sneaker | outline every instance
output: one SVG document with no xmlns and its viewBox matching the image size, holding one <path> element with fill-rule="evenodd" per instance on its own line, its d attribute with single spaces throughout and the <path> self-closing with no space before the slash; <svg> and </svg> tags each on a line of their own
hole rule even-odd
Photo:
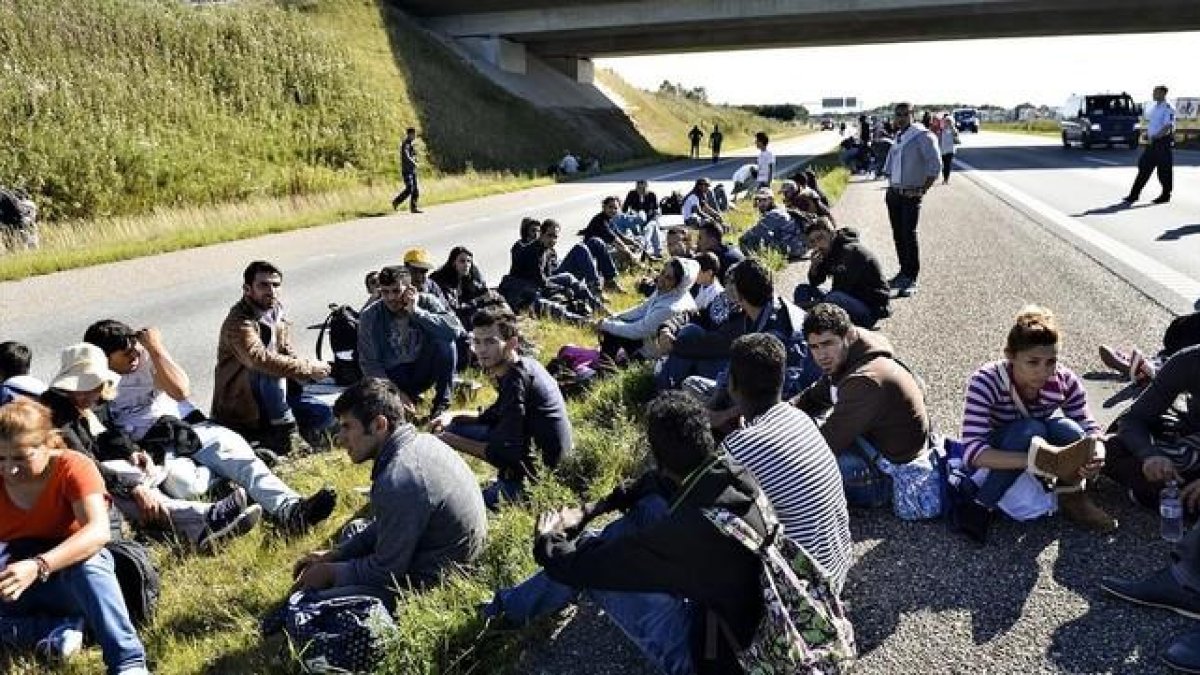
<svg viewBox="0 0 1200 675">
<path fill-rule="evenodd" d="M 1112 595 L 1137 604 L 1171 610 L 1181 615 L 1195 619 L 1200 619 L 1200 594 L 1185 587 L 1178 583 L 1169 568 L 1164 568 L 1146 577 L 1133 581 L 1107 576 L 1100 581 L 1101 588 Z"/>
<path fill-rule="evenodd" d="M 1035 436 L 1031 441 L 1028 451 L 1028 467 L 1031 472 L 1040 477 L 1074 483 L 1078 480 L 1078 472 L 1097 455 L 1099 441 L 1094 437 L 1088 436 L 1068 445 L 1062 446 L 1053 446 L 1043 439 Z"/>
<path fill-rule="evenodd" d="M 1169 194 L 1164 194 L 1159 196 L 1152 200 L 1153 203 L 1158 204 L 1162 204 L 1169 203 L 1171 198 Z"/>
<path fill-rule="evenodd" d="M 206 515 L 206 530 L 197 543 L 197 547 L 203 552 L 211 553 L 215 544 L 224 538 L 244 535 L 255 527 L 261 518 L 262 510 L 258 504 L 249 505 L 245 488 L 239 487 L 227 497 L 213 504 Z"/>
<path fill-rule="evenodd" d="M 1121 199 L 1121 202 L 1127 205 L 1135 203 L 1137 201 L 1137 197 L 1131 195 L 1127 195 Z"/>
<path fill-rule="evenodd" d="M 1094 503 L 1082 489 L 1077 491 L 1060 493 L 1058 501 L 1059 510 L 1063 517 L 1078 526 L 1098 533 L 1105 534 L 1115 531 L 1118 527 L 1117 521 Z"/>
<path fill-rule="evenodd" d="M 73 618 L 66 620 L 55 628 L 44 638 L 38 641 L 35 647 L 35 653 L 40 657 L 52 663 L 63 663 L 82 649 L 84 636 L 84 622 L 82 618 Z"/>
<path fill-rule="evenodd" d="M 1109 368 L 1116 371 L 1124 377 L 1128 379 L 1130 371 L 1130 363 L 1129 356 L 1120 350 L 1101 344 L 1098 348 L 1099 357 L 1103 364 Z"/>
<path fill-rule="evenodd" d="M 420 214 L 424 213 L 424 211 L 418 208 L 414 207 L 412 208 L 411 209 L 411 213 L 416 214 Z"/>
<path fill-rule="evenodd" d="M 308 497 L 298 500 L 290 505 L 280 523 L 285 531 L 289 534 L 298 535 L 308 531 L 313 526 L 327 519 L 335 508 L 337 501 L 337 494 L 333 489 L 326 487 L 319 490 Z"/>
<path fill-rule="evenodd" d="M 907 280 L 906 284 L 898 289 L 897 296 L 900 297 L 910 297 L 917 293 L 919 287 L 916 280 Z"/>
<path fill-rule="evenodd" d="M 1200 631 L 1193 631 L 1175 637 L 1162 655 L 1163 662 L 1174 670 L 1185 673 L 1200 673 Z"/>
<path fill-rule="evenodd" d="M 898 289 L 906 287 L 912 283 L 910 279 L 905 275 L 901 274 L 898 274 L 888 281 L 889 288 Z"/>
</svg>

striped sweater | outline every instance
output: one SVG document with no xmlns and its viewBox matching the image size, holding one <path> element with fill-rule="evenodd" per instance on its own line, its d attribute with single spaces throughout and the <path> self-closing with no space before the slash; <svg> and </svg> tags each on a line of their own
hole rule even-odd
<svg viewBox="0 0 1200 675">
<path fill-rule="evenodd" d="M 746 427 L 728 435 L 721 448 L 750 471 L 775 510 L 786 536 L 807 552 L 829 575 L 835 588 L 841 590 L 852 561 L 852 545 L 847 507 L 840 474 L 834 454 L 810 417 L 786 402 L 781 402 L 747 423 Z"/>
<path fill-rule="evenodd" d="M 991 447 L 990 438 L 991 433 L 1025 417 L 1014 402 L 1008 383 L 1013 378 L 1008 360 L 1000 360 L 983 365 L 971 376 L 967 387 L 961 434 L 964 447 L 964 462 L 972 467 L 979 453 Z M 1036 401 L 1024 401 L 1029 414 L 1034 419 L 1046 419 L 1059 412 L 1079 424 L 1087 435 L 1097 435 L 1102 431 L 1089 410 L 1084 389 L 1077 375 L 1060 364 L 1038 393 Z"/>
</svg>

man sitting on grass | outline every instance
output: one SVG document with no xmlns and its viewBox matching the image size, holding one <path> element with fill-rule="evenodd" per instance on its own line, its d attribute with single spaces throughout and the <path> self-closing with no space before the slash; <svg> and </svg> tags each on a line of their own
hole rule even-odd
<svg viewBox="0 0 1200 675">
<path fill-rule="evenodd" d="M 322 489 L 304 499 L 280 479 L 256 455 L 244 438 L 235 432 L 208 420 L 188 401 L 191 380 L 167 350 L 157 329 L 152 327 L 136 331 L 124 323 L 109 319 L 94 323 L 85 333 L 84 341 L 99 348 L 106 354 L 109 368 L 120 376 L 116 396 L 108 405 L 112 420 L 145 450 L 160 449 L 182 453 L 177 457 L 157 456 L 169 475 L 163 487 L 173 498 L 197 499 L 208 493 L 213 477 L 223 478 L 246 489 L 249 497 L 261 506 L 266 514 L 286 532 L 299 535 L 329 516 L 336 503 L 336 493 L 330 489 Z M 184 449 L 176 439 L 180 433 L 185 434 L 190 446 Z"/>
<path fill-rule="evenodd" d="M 314 600 L 363 594 L 379 598 L 389 610 L 394 609 L 398 590 L 428 587 L 457 565 L 470 564 L 483 550 L 487 525 L 486 511 L 474 476 L 469 467 L 451 448 L 428 434 L 420 433 L 406 421 L 405 400 L 393 383 L 380 378 L 366 378 L 343 392 L 333 406 L 340 424 L 339 439 L 352 463 L 373 461 L 370 497 L 374 519 L 363 527 L 347 527 L 349 534 L 334 549 L 310 552 L 293 566 L 294 589 L 316 591 Z"/>
<path fill-rule="evenodd" d="M 808 225 L 805 233 L 812 252 L 807 284 L 799 284 L 794 291 L 794 302 L 805 309 L 821 301 L 834 304 L 846 310 L 855 325 L 870 329 L 880 319 L 890 315 L 889 303 L 890 291 L 878 258 L 860 242 L 857 232 L 849 228 L 837 229 L 829 219 L 820 216 Z M 826 293 L 819 287 L 832 276 L 832 289 Z"/>
<path fill-rule="evenodd" d="M 726 270 L 745 259 L 745 255 L 738 247 L 723 242 L 723 230 L 719 224 L 710 220 L 706 220 L 700 224 L 697 233 L 697 251 L 712 253 L 717 256 L 721 264 L 721 269 Z"/>
<path fill-rule="evenodd" d="M 760 214 L 759 220 L 739 238 L 739 246 L 743 251 L 774 250 L 791 260 L 801 259 L 805 254 L 807 245 L 804 236 L 803 225 L 799 222 L 784 208 L 776 204 L 775 198 L 769 187 L 761 187 L 754 194 L 754 203 Z"/>
<path fill-rule="evenodd" d="M 555 380 L 537 360 L 519 353 L 520 336 L 516 316 L 508 309 L 488 308 L 474 315 L 471 345 L 482 368 L 496 380 L 497 398 L 493 404 L 478 414 L 448 412 L 433 420 L 431 430 L 441 440 L 454 449 L 486 461 L 498 470 L 498 478 L 482 492 L 485 504 L 494 510 L 502 501 L 515 501 L 522 497 L 526 479 L 533 476 L 536 469 L 533 451 L 536 446 L 544 466 L 552 470 L 572 447 L 571 427 L 562 394 Z"/>
<path fill-rule="evenodd" d="M 896 361 L 891 343 L 881 334 L 853 326 L 845 310 L 833 304 L 818 304 L 810 310 L 803 323 L 804 337 L 824 376 L 791 400 L 793 405 L 815 417 L 829 412 L 821 425 L 821 432 L 837 456 L 849 502 L 852 506 L 875 507 L 887 504 L 891 497 L 890 478 L 877 466 L 880 456 L 897 465 L 920 459 L 928 447 L 930 425 L 921 387 L 911 372 Z"/>
<path fill-rule="evenodd" d="M 742 672 L 735 656 L 751 642 L 763 615 L 759 558 L 742 544 L 722 533 L 703 513 L 703 509 L 724 508 L 744 519 L 763 536 L 763 513 L 754 505 L 760 491 L 747 471 L 718 453 L 701 405 L 680 392 L 667 392 L 651 402 L 646 409 L 647 437 L 656 468 L 635 481 L 621 486 L 597 503 L 541 515 L 538 522 L 533 555 L 543 570 L 515 587 L 499 590 L 483 614 L 519 626 L 570 606 L 582 592 L 596 602 L 662 672 L 677 675 L 696 673 L 728 674 Z M 585 525 L 600 514 L 624 512 L 600 532 L 582 532 Z"/>
<path fill-rule="evenodd" d="M 31 350 L 24 344 L 13 341 L 0 342 L 0 405 L 11 402 L 19 397 L 36 399 L 46 390 L 45 383 L 29 375 L 32 356 Z"/>
<path fill-rule="evenodd" d="M 389 265 L 380 271 L 380 301 L 370 306 L 361 314 L 358 335 L 358 355 L 364 376 L 389 379 L 396 384 L 410 412 L 423 391 L 434 387 L 431 418 L 449 409 L 453 379 L 457 362 L 456 341 L 464 332 L 457 316 L 437 298 L 412 285 L 408 269 Z"/>
</svg>

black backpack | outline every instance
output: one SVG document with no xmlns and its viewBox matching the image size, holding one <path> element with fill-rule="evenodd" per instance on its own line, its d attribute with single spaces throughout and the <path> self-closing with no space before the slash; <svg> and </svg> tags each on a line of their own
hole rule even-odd
<svg viewBox="0 0 1200 675">
<path fill-rule="evenodd" d="M 328 331 L 330 348 L 333 353 L 332 368 L 332 377 L 338 385 L 347 386 L 357 383 L 362 377 L 357 351 L 358 332 L 360 319 L 358 311 L 348 305 L 338 305 L 330 303 L 330 313 L 321 325 L 309 327 L 320 329 L 317 342 L 316 353 L 318 359 L 323 359 L 323 347 L 325 335 Z"/>
<path fill-rule="evenodd" d="M 138 542 L 129 540 L 115 540 L 105 546 L 113 557 L 116 576 L 131 619 L 135 626 L 141 627 L 153 620 L 160 592 L 160 577 L 150 558 L 147 549 Z"/>
<path fill-rule="evenodd" d="M 682 198 L 678 192 L 674 192 L 663 199 L 659 203 L 660 213 L 664 215 L 680 215 L 682 212 Z"/>
</svg>

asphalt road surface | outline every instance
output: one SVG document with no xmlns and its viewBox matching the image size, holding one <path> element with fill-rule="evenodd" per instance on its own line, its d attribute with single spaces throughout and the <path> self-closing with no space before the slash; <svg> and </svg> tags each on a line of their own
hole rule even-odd
<svg viewBox="0 0 1200 675">
<path fill-rule="evenodd" d="M 675 188 L 685 193 L 701 175 L 727 183 L 734 170 L 751 159 L 753 149 L 735 152 L 714 166 L 707 161 L 681 161 L 464 202 L 428 207 L 423 214 L 401 214 L 370 218 L 48 275 L 0 284 L 0 340 L 19 340 L 34 351 L 33 374 L 48 380 L 57 372 L 61 347 L 80 341 L 87 326 L 98 319 L 115 318 L 136 327 L 155 325 L 163 332 L 168 349 L 191 377 L 194 403 L 205 410 L 209 407 L 219 327 L 230 306 L 240 298 L 242 269 L 253 259 L 269 259 L 284 271 L 283 301 L 298 331 L 294 341 L 301 353 L 314 353 L 317 332 L 301 329 L 324 320 L 329 302 L 359 304 L 366 298 L 362 280 L 367 271 L 400 262 L 405 249 L 424 246 L 439 266 L 454 245 L 467 245 L 488 282 L 495 286 L 509 266 L 509 251 L 524 216 L 556 219 L 564 225 L 560 254 L 577 241 L 573 233 L 587 224 L 606 195 L 624 196 L 637 178 L 647 178 L 660 198 Z M 781 170 L 829 150 L 838 140 L 833 132 L 822 132 L 772 144 Z"/>
</svg>

